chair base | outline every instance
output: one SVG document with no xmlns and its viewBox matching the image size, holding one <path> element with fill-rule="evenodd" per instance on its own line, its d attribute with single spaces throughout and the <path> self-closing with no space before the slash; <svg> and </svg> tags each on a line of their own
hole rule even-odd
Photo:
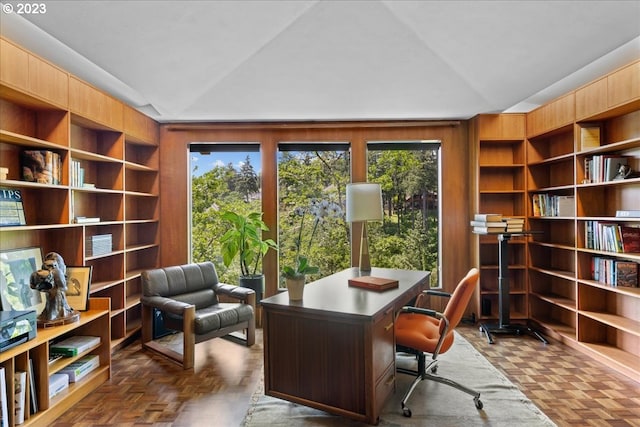
<svg viewBox="0 0 640 427">
<path fill-rule="evenodd" d="M 426 354 L 422 353 L 416 355 L 418 362 L 418 370 L 413 370 L 400 367 L 396 368 L 397 372 L 416 376 L 406 393 L 401 401 L 401 408 L 405 417 L 411 417 L 412 413 L 406 404 L 417 385 L 424 380 L 430 380 L 447 385 L 473 396 L 474 405 L 479 410 L 483 409 L 483 404 L 480 398 L 480 392 L 478 392 L 450 379 L 436 375 L 438 360 L 431 360 L 429 364 L 426 363 Z"/>
</svg>

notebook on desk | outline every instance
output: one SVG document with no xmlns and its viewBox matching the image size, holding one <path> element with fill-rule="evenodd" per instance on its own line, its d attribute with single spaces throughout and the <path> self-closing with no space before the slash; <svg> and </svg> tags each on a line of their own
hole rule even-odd
<svg viewBox="0 0 640 427">
<path fill-rule="evenodd" d="M 371 290 L 380 291 L 399 287 L 399 280 L 378 277 L 368 276 L 361 276 L 363 277 L 353 278 L 348 280 L 348 285 L 354 287 L 358 287 Z"/>
</svg>

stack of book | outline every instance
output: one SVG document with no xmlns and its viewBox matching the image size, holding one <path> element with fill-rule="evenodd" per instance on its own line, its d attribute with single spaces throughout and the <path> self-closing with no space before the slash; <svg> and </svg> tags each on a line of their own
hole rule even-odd
<svg viewBox="0 0 640 427">
<path fill-rule="evenodd" d="M 501 214 L 475 214 L 473 220 L 469 223 L 473 228 L 473 233 L 516 233 L 523 232 L 524 228 L 524 218 L 503 217 Z"/>
<path fill-rule="evenodd" d="M 470 224 L 473 228 L 473 233 L 501 233 L 505 232 L 506 228 L 506 224 L 503 220 L 502 214 L 475 214 L 474 217 Z"/>
<path fill-rule="evenodd" d="M 112 234 L 104 234 L 100 235 L 95 235 L 86 237 L 85 245 L 86 251 L 86 256 L 97 256 L 107 254 L 112 252 Z"/>
<path fill-rule="evenodd" d="M 615 287 L 638 287 L 638 265 L 636 262 L 627 260 L 618 260 L 610 258 L 597 256 L 592 258 L 592 279 L 602 284 Z"/>
<path fill-rule="evenodd" d="M 503 220 L 506 224 L 506 232 L 514 233 L 523 232 L 524 230 L 524 218 L 516 218 L 511 217 L 507 218 L 503 218 Z"/>
<path fill-rule="evenodd" d="M 621 253 L 640 253 L 640 227 L 622 224 L 590 220 L 585 222 L 585 248 L 590 249 Z"/>
</svg>

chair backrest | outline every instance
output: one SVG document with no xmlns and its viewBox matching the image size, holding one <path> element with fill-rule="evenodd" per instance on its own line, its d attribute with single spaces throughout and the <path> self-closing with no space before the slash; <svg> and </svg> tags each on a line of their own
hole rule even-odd
<svg viewBox="0 0 640 427">
<path fill-rule="evenodd" d="M 215 291 L 219 283 L 214 264 L 210 262 L 197 263 L 154 269 L 143 272 L 142 277 L 143 296 L 149 297 L 156 296 L 160 296 L 180 300 L 184 300 L 180 296 L 184 297 L 190 295 L 189 299 L 197 299 L 198 303 L 191 301 L 184 301 L 200 305 L 204 304 L 208 305 L 217 303 L 217 299 Z"/>
<path fill-rule="evenodd" d="M 451 296 L 445 308 L 444 313 L 449 322 L 449 331 L 452 332 L 460 322 L 477 285 L 479 278 L 479 270 L 476 268 L 472 268 L 458 284 Z M 444 321 L 441 321 L 440 328 L 441 332 L 443 331 L 445 326 Z"/>
</svg>

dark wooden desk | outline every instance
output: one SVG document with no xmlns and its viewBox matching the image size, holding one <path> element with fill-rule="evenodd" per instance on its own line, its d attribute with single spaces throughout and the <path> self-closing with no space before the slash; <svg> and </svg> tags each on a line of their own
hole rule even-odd
<svg viewBox="0 0 640 427">
<path fill-rule="evenodd" d="M 302 301 L 289 302 L 286 292 L 262 300 L 263 320 L 265 394 L 372 424 L 376 424 L 385 401 L 395 389 L 395 347 L 394 322 L 396 312 L 429 286 L 429 272 L 374 268 L 369 275 L 400 280 L 398 288 L 379 292 L 348 286 L 348 278 L 359 276 L 358 268 L 351 268 L 306 285 Z"/>
</svg>

